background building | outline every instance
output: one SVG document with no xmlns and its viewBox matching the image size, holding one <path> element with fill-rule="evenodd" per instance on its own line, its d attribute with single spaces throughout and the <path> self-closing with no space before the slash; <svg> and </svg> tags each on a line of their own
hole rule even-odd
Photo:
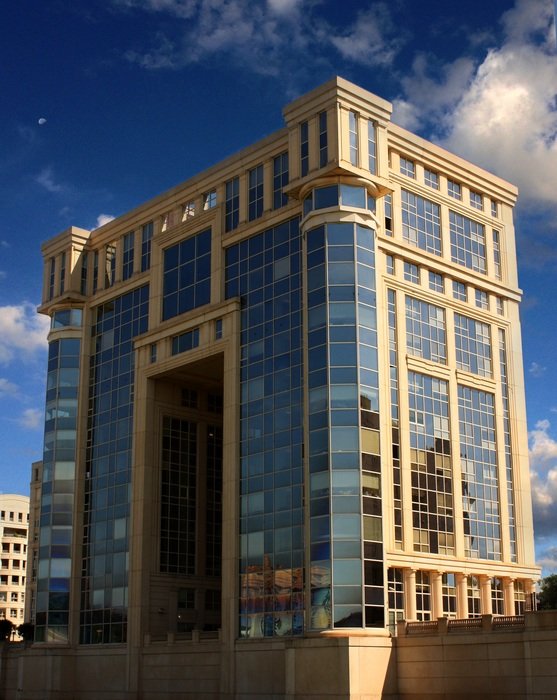
<svg viewBox="0 0 557 700">
<path fill-rule="evenodd" d="M 39 530 L 41 503 L 42 483 L 42 461 L 32 462 L 31 474 L 29 508 L 29 524 L 27 554 L 27 570 L 25 600 L 25 621 L 35 625 L 37 581 L 37 575 L 39 548 Z"/>
<path fill-rule="evenodd" d="M 534 563 L 513 219 L 516 188 L 390 122 L 390 104 L 338 78 L 285 107 L 286 128 L 93 232 L 72 227 L 46 243 L 43 312 L 51 316 L 36 609 L 36 643 L 91 649 L 121 644 L 131 669 L 157 640 L 218 635 L 220 693 L 232 697 L 253 680 L 324 644 L 320 664 L 326 663 L 329 640 L 367 638 L 359 664 L 386 675 L 394 621 L 522 613 L 539 573 Z M 140 682 L 140 671 L 127 675 L 130 693 Z"/>
<path fill-rule="evenodd" d="M 1 553 L 0 582 L 0 619 L 7 619 L 17 626 L 24 622 L 28 528 L 29 510 L 29 497 L 13 494 L 0 494 L 0 531 Z"/>
</svg>

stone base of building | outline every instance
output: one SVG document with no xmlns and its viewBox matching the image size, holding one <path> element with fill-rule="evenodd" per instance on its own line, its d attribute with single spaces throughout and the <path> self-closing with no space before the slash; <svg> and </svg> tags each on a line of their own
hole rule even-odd
<svg viewBox="0 0 557 700">
<path fill-rule="evenodd" d="M 220 639 L 205 639 L 197 635 L 187 641 L 170 636 L 164 640 L 146 639 L 143 647 L 133 650 L 119 646 L 59 648 L 5 644 L 0 649 L 0 696 L 5 700 L 222 700 L 446 700 L 504 700 L 548 700 L 557 696 L 557 611 L 526 613 L 522 624 L 509 619 L 507 627 L 501 619 L 495 626 L 487 619 L 452 625 L 431 623 L 409 627 L 397 637 L 360 635 L 355 633 L 280 640 L 238 640 L 230 650 Z"/>
</svg>

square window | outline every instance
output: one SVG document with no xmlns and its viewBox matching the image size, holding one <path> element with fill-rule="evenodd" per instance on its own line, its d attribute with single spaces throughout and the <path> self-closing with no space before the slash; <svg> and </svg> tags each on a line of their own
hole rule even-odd
<svg viewBox="0 0 557 700">
<path fill-rule="evenodd" d="M 445 292 L 444 291 L 444 283 L 443 276 L 435 272 L 429 271 L 429 286 L 430 290 L 441 293 Z"/>
<path fill-rule="evenodd" d="M 415 178 L 415 165 L 414 161 L 408 159 L 401 156 L 400 159 L 400 173 L 406 176 L 411 178 Z"/>
<path fill-rule="evenodd" d="M 419 268 L 417 265 L 404 261 L 404 280 L 417 284 L 420 282 L 419 275 Z"/>
<path fill-rule="evenodd" d="M 206 211 L 215 207 L 217 203 L 217 194 L 215 189 L 203 194 L 203 209 Z"/>
<path fill-rule="evenodd" d="M 479 210 L 483 210 L 483 199 L 481 194 L 470 189 L 470 206 Z"/>
<path fill-rule="evenodd" d="M 434 189 L 439 189 L 439 174 L 436 172 L 426 168 L 424 171 L 424 183 L 428 186 Z"/>
<path fill-rule="evenodd" d="M 462 200 L 462 189 L 460 183 L 448 179 L 447 181 L 448 195 L 458 200 Z"/>
</svg>

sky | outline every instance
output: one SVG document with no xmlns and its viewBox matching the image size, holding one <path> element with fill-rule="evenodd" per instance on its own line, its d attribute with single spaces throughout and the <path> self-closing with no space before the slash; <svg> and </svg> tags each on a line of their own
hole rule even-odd
<svg viewBox="0 0 557 700">
<path fill-rule="evenodd" d="M 515 216 L 520 280 L 523 291 L 522 324 L 537 558 L 545 573 L 557 573 L 557 304 L 552 299 L 557 290 L 557 60 L 554 0 L 470 0 L 458 4 L 437 0 L 346 1 L 330 0 L 72 0 L 22 0 L 3 4 L 0 14 L 3 28 L 0 69 L 0 492 L 28 494 L 31 462 L 41 458 L 48 319 L 36 314 L 42 283 L 41 242 L 74 225 L 91 230 L 283 126 L 281 110 L 286 103 L 338 74 L 394 103 L 393 121 L 518 185 L 520 197 Z"/>
</svg>

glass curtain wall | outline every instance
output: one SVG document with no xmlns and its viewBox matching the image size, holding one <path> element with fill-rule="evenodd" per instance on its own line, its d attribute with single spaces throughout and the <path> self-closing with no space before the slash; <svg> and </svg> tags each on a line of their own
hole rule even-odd
<svg viewBox="0 0 557 700">
<path fill-rule="evenodd" d="M 226 249 L 226 298 L 241 297 L 241 434 L 240 453 L 241 467 L 240 500 L 240 636 L 252 638 L 303 634 L 304 627 L 303 560 L 302 378 L 301 241 L 297 217 L 234 245 Z"/>
<path fill-rule="evenodd" d="M 329 223 L 307 231 L 308 376 L 310 552 L 311 628 L 384 626 L 384 610 L 382 530 L 377 351 L 374 238 L 373 229 L 353 223 Z"/>
<path fill-rule="evenodd" d="M 122 642 L 126 640 L 129 532 L 133 412 L 134 392 L 134 359 L 133 338 L 147 330 L 149 286 L 145 285 L 126 294 L 115 298 L 97 307 L 95 322 L 92 329 L 92 351 L 90 365 L 90 388 L 85 485 L 80 640 L 82 644 Z"/>
<path fill-rule="evenodd" d="M 49 345 L 41 503 L 39 554 L 38 566 L 35 641 L 68 643 L 70 601 L 71 559 L 76 461 L 76 445 L 81 339 L 74 337 L 54 340 Z M 52 327 L 81 326 L 81 311 L 76 309 L 56 312 L 52 320 Z"/>
</svg>

